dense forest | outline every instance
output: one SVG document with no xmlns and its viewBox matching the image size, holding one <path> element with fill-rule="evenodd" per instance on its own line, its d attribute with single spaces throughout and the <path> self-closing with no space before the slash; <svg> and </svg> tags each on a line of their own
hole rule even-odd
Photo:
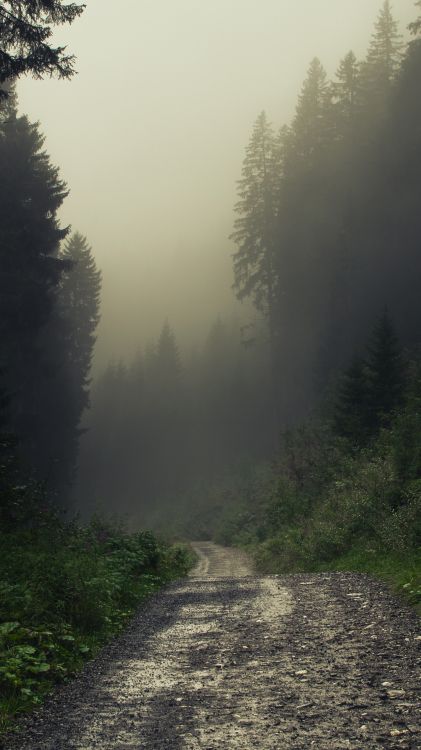
<svg viewBox="0 0 421 750">
<path fill-rule="evenodd" d="M 411 41 L 405 45 L 388 2 L 382 3 L 366 58 L 359 62 L 351 51 L 340 62 L 335 79 L 329 82 L 318 58 L 312 61 L 300 95 L 294 120 L 276 135 L 263 112 L 257 120 L 248 149 L 239 188 L 238 216 L 233 237 L 238 246 L 234 257 L 235 289 L 240 298 L 251 296 L 267 319 L 271 348 L 272 378 L 282 440 L 272 463 L 257 467 L 252 477 L 237 481 L 235 488 L 219 487 L 212 533 L 222 542 L 244 545 L 253 552 L 260 569 L 274 571 L 356 569 L 378 573 L 399 583 L 414 602 L 420 601 L 421 478 L 420 343 L 421 216 L 420 211 L 421 107 L 417 93 L 421 72 L 421 18 L 410 25 Z"/>
<path fill-rule="evenodd" d="M 292 122 L 279 128 L 273 127 L 264 111 L 257 117 L 247 149 L 239 184 L 233 239 L 234 294 L 253 305 L 239 322 L 221 319 L 214 323 L 202 346 L 181 354 L 168 321 L 157 342 L 139 342 L 140 350 L 131 363 L 113 362 L 96 382 L 83 447 L 77 495 L 82 507 L 114 509 L 116 493 L 120 512 L 160 525 L 169 525 L 178 517 L 199 512 L 218 494 L 211 487 L 234 483 L 279 450 L 283 431 L 300 425 L 329 398 L 334 399 L 341 371 L 363 356 L 368 335 L 386 309 L 401 346 L 410 358 L 419 342 L 421 326 L 419 283 L 421 277 L 419 192 L 420 108 L 417 93 L 421 63 L 419 23 L 412 24 L 409 44 L 400 33 L 388 1 L 380 9 L 365 60 L 359 60 L 349 51 L 339 63 L 335 78 L 330 81 L 319 59 L 311 60 Z"/>
<path fill-rule="evenodd" d="M 72 77 L 74 60 L 63 48 L 49 46 L 53 26 L 75 21 L 83 6 L 13 0 L 0 8 L 0 329 L 0 518 L 2 526 L 0 651 L 6 656 L 6 668 L 0 667 L 0 685 L 7 690 L 5 717 L 30 704 L 119 628 L 145 594 L 188 568 L 192 559 L 184 548 L 173 548 L 138 529 L 145 526 L 183 538 L 207 537 L 249 548 L 262 570 L 286 571 L 348 566 L 380 571 L 392 567 L 415 600 L 418 596 L 421 484 L 421 211 L 421 97 L 421 15 L 411 24 L 408 38 L 401 34 L 388 0 L 382 4 L 364 60 L 346 52 L 331 81 L 318 58 L 311 60 L 291 123 L 273 126 L 265 112 L 257 115 L 240 175 L 232 236 L 233 294 L 246 304 L 237 319 L 221 313 L 197 345 L 182 351 L 164 308 L 162 330 L 157 340 L 143 341 L 127 361 L 111 360 L 104 372 L 92 372 L 100 310 L 102 275 L 87 237 L 61 224 L 60 211 L 70 190 L 46 151 L 40 125 L 19 112 L 17 81 L 21 75 Z M 96 513 L 123 517 L 134 534 L 94 517 Z"/>
</svg>

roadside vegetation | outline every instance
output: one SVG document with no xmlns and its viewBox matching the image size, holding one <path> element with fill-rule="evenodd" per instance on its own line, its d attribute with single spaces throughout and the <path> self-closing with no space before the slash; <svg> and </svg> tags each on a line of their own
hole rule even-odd
<svg viewBox="0 0 421 750">
<path fill-rule="evenodd" d="M 251 552 L 259 570 L 271 573 L 330 570 L 356 570 L 378 575 L 390 581 L 415 605 L 421 605 L 421 363 L 418 356 L 406 357 L 399 347 L 389 316 L 385 313 L 379 321 L 361 358 L 356 358 L 342 375 L 318 414 L 300 426 L 284 434 L 279 455 L 271 466 L 260 467 L 251 479 L 220 490 L 220 506 L 227 502 L 228 510 L 222 511 L 214 526 L 213 535 L 217 542 L 242 546 Z"/>
<path fill-rule="evenodd" d="M 141 602 L 168 581 L 186 574 L 192 561 L 188 547 L 171 546 L 158 540 L 148 532 L 130 534 L 118 526 L 96 520 L 85 526 L 63 520 L 47 501 L 43 490 L 35 484 L 14 484 L 11 480 L 11 468 L 3 456 L 2 475 L 0 554 L 0 731 L 9 727 L 18 714 L 39 704 L 55 684 L 72 676 L 104 643 L 121 630 Z"/>
</svg>

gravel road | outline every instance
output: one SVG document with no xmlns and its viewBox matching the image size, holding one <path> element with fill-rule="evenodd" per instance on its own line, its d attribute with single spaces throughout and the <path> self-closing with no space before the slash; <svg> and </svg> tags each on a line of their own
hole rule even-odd
<svg viewBox="0 0 421 750">
<path fill-rule="evenodd" d="M 211 750 L 259 748 L 263 750 L 330 750 L 410 749 L 421 748 L 418 653 L 421 642 L 418 618 L 379 583 L 363 575 L 338 574 L 255 577 L 244 554 L 207 543 L 198 543 L 199 564 L 189 579 L 171 585 L 151 599 L 138 614 L 127 631 L 106 648 L 74 681 L 60 688 L 36 715 L 27 720 L 23 732 L 0 745 L 5 750 Z"/>
</svg>

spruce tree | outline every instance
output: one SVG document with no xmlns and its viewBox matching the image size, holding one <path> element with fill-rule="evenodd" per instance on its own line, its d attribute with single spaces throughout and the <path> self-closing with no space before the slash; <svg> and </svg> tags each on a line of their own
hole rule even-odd
<svg viewBox="0 0 421 750">
<path fill-rule="evenodd" d="M 238 217 L 235 222 L 234 231 L 231 236 L 238 248 L 233 256 L 234 268 L 234 289 L 239 299 L 251 297 L 257 309 L 272 319 L 277 282 L 274 264 L 274 256 L 278 187 L 280 179 L 278 155 L 274 133 L 264 111 L 256 121 L 243 165 L 242 177 L 238 184 L 239 200 L 235 208 Z"/>
<path fill-rule="evenodd" d="M 181 372 L 180 356 L 174 333 L 168 321 L 165 321 L 157 344 L 154 367 L 155 371 L 156 384 L 163 398 L 167 395 L 171 395 L 179 385 Z"/>
<path fill-rule="evenodd" d="M 70 24 L 83 12 L 85 6 L 74 3 L 64 3 L 60 0 L 3 0 L 0 6 L 0 98 L 7 96 L 7 88 L 1 85 L 9 80 L 13 80 L 31 72 L 37 79 L 45 75 L 56 75 L 60 78 L 70 78 L 74 73 L 74 56 L 66 54 L 65 47 L 51 45 L 51 39 L 55 25 Z"/>
<path fill-rule="evenodd" d="M 326 72 L 318 58 L 314 58 L 310 64 L 306 80 L 304 82 L 299 98 L 295 116 L 292 125 L 292 146 L 297 167 L 303 166 L 307 169 L 312 167 L 319 156 L 323 147 L 329 142 L 330 131 L 329 126 L 331 119 L 331 88 L 328 83 Z"/>
<path fill-rule="evenodd" d="M 357 447 L 361 447 L 365 445 L 369 436 L 368 419 L 368 393 L 367 372 L 364 360 L 360 356 L 355 356 L 349 367 L 344 373 L 341 380 L 334 409 L 333 427 L 336 433 L 346 438 Z"/>
<path fill-rule="evenodd" d="M 360 66 L 354 53 L 351 51 L 341 60 L 332 89 L 334 105 L 336 137 L 341 140 L 345 137 L 349 136 L 355 127 L 358 114 L 360 111 L 360 89 L 361 85 L 360 76 Z"/>
<path fill-rule="evenodd" d="M 53 382 L 49 384 L 49 396 L 57 405 L 46 415 L 45 424 L 49 431 L 55 435 L 54 471 L 49 471 L 52 483 L 64 493 L 74 480 L 81 431 L 80 424 L 83 413 L 89 404 L 90 371 L 95 341 L 95 334 L 99 319 L 99 310 L 101 283 L 101 275 L 97 268 L 90 248 L 85 237 L 77 233 L 69 239 L 59 256 L 65 267 L 55 296 L 55 307 L 44 336 L 44 350 L 49 353 L 49 357 L 54 374 Z"/>
<path fill-rule="evenodd" d="M 50 410 L 50 392 L 55 375 L 55 367 L 43 345 L 43 335 L 53 313 L 56 293 L 65 264 L 58 256 L 60 242 L 66 237 L 67 229 L 61 228 L 57 214 L 68 192 L 65 184 L 43 148 L 44 140 L 36 124 L 31 124 L 26 117 L 19 117 L 9 99 L 7 116 L 0 123 L 0 267 L 0 330 L 2 342 L 1 364 L 5 369 L 8 389 L 13 396 L 10 410 L 11 428 L 19 437 L 22 453 L 32 468 L 43 470 L 54 447 L 54 434 L 45 435 L 45 420 Z"/>
<path fill-rule="evenodd" d="M 398 29 L 398 24 L 393 17 L 390 0 L 385 0 L 378 16 L 366 59 L 362 66 L 362 93 L 364 105 L 374 117 L 384 117 L 387 110 L 387 105 L 392 86 L 395 81 L 401 65 L 403 48 L 402 39 Z"/>
<path fill-rule="evenodd" d="M 65 262 L 67 267 L 62 277 L 58 295 L 58 305 L 60 313 L 65 322 L 67 330 L 67 353 L 68 363 L 80 390 L 80 408 L 87 406 L 89 376 L 96 337 L 96 331 L 100 317 L 101 272 L 97 268 L 91 249 L 86 238 L 79 233 L 75 233 L 67 242 L 59 258 Z"/>
<path fill-rule="evenodd" d="M 417 36 L 421 31 L 421 14 L 416 20 L 409 25 L 409 29 L 414 36 Z M 415 4 L 417 7 L 421 9 L 421 0 L 417 0 Z"/>
<path fill-rule="evenodd" d="M 367 365 L 368 399 L 368 422 L 371 433 L 375 434 L 382 427 L 389 426 L 395 410 L 401 402 L 405 383 L 404 365 L 401 347 L 387 309 L 375 325 L 368 347 Z"/>
</svg>

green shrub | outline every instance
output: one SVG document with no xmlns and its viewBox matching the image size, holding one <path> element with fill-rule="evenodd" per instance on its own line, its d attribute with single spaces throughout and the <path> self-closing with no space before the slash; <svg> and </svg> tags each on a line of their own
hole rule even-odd
<svg viewBox="0 0 421 750">
<path fill-rule="evenodd" d="M 8 523 L 0 538 L 0 727 L 6 725 L 14 715 L 40 701 L 56 682 L 69 676 L 111 636 L 119 631 L 141 601 L 167 581 L 186 574 L 194 559 L 186 546 L 178 545 L 173 547 L 157 540 L 151 533 L 127 534 L 123 529 L 95 520 L 85 528 L 74 523 L 64 524 L 55 514 L 45 511 L 37 521 L 26 524 L 23 511 L 17 524 Z"/>
</svg>

